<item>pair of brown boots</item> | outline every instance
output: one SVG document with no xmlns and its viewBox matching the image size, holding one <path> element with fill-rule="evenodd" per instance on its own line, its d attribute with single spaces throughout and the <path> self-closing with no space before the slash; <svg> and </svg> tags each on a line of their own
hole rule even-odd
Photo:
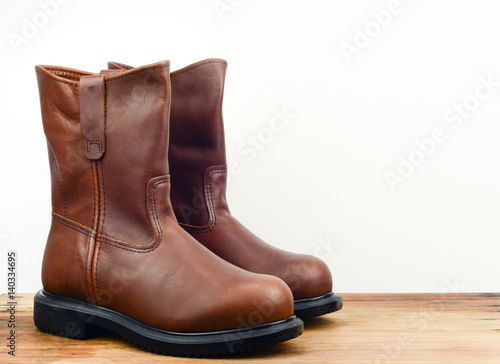
<svg viewBox="0 0 500 364">
<path fill-rule="evenodd" d="M 110 62 L 109 69 L 96 74 L 63 67 L 36 66 L 44 131 L 47 138 L 52 182 L 52 223 L 42 265 L 42 289 L 34 298 L 34 322 L 40 330 L 81 340 L 111 331 L 146 349 L 163 354 L 187 356 L 210 356 L 228 354 L 295 338 L 303 332 L 303 319 L 339 310 L 343 306 L 341 297 L 333 293 L 331 273 L 325 263 L 315 257 L 286 252 L 268 245 L 249 231 L 230 214 L 225 196 L 227 172 L 222 114 L 222 100 L 227 62 L 217 59 L 208 59 L 170 73 L 168 60 L 137 68 Z"/>
</svg>

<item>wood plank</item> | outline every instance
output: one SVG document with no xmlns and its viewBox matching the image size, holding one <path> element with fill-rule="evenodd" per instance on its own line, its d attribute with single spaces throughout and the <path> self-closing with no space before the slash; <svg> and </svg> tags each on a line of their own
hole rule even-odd
<svg viewBox="0 0 500 364">
<path fill-rule="evenodd" d="M 300 362 L 317 363 L 430 363 L 444 362 L 455 363 L 500 363 L 500 293 L 450 294 L 344 294 L 344 308 L 339 312 L 307 321 L 305 333 L 297 339 L 243 355 L 221 359 L 195 359 L 199 362 L 221 363 L 244 362 L 260 363 L 277 362 L 296 363 Z M 193 359 L 160 356 L 137 349 L 115 335 L 80 341 L 63 338 L 39 332 L 32 323 L 33 294 L 18 294 L 17 299 L 17 330 L 16 357 L 12 358 L 7 355 L 6 339 L 7 331 L 6 295 L 0 296 L 0 332 L 1 336 L 0 362 L 35 363 L 87 363 L 114 362 L 129 363 L 140 362 L 157 363 L 161 362 L 178 363 L 192 363 Z"/>
</svg>

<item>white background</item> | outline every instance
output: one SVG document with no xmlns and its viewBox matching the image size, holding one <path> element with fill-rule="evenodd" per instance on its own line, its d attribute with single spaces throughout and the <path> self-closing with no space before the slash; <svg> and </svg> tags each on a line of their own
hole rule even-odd
<svg viewBox="0 0 500 364">
<path fill-rule="evenodd" d="M 240 163 L 230 178 L 228 196 L 232 213 L 266 241 L 285 249 L 322 256 L 332 269 L 337 292 L 403 292 L 500 291 L 500 222 L 499 121 L 500 88 L 498 84 L 488 93 L 481 88 L 482 101 L 474 97 L 480 78 L 500 81 L 500 3 L 493 1 L 403 1 L 387 19 L 388 1 L 271 1 L 267 0 L 175 1 L 119 1 L 71 0 L 44 17 L 39 1 L 5 1 L 1 15 L 0 156 L 1 160 L 0 259 L 0 292 L 6 292 L 6 250 L 18 250 L 19 292 L 34 292 L 40 288 L 40 266 L 50 222 L 50 180 L 47 152 L 42 128 L 34 64 L 51 64 L 98 72 L 110 59 L 138 66 L 170 58 L 174 70 L 210 56 L 229 60 L 224 106 L 228 161 Z M 419 164 L 391 189 L 385 174 L 397 172 L 402 158 L 408 160 L 412 155 Z M 438 128 L 446 139 L 423 157 L 414 141 L 429 139 Z M 268 133 L 275 110 L 285 110 L 294 116 L 284 130 Z M 16 48 L 11 41 L 13 34 L 21 37 L 25 19 L 39 24 L 37 33 Z M 248 137 L 261 138 L 262 149 L 250 160 Z M 466 101 L 471 112 L 459 121 L 450 110 Z M 357 46 L 355 54 L 348 58 L 342 48 Z M 226 7 L 218 13 L 213 4 Z M 368 40 L 358 33 L 369 31 Z"/>
</svg>

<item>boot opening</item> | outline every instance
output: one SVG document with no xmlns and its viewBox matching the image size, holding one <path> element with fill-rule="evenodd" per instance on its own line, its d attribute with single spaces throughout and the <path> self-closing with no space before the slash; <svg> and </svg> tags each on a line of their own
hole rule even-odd
<svg viewBox="0 0 500 364">
<path fill-rule="evenodd" d="M 62 79 L 74 81 L 79 82 L 82 76 L 92 75 L 93 73 L 69 68 L 53 66 L 37 66 L 41 69 L 47 73 Z"/>
</svg>

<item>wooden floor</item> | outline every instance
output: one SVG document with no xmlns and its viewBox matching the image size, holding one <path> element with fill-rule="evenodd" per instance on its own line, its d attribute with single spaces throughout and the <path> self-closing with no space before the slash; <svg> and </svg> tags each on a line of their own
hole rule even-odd
<svg viewBox="0 0 500 364">
<path fill-rule="evenodd" d="M 339 312 L 307 321 L 304 334 L 296 339 L 241 356 L 218 359 L 189 359 L 160 356 L 137 349 L 116 336 L 97 338 L 86 341 L 79 341 L 54 336 L 37 331 L 32 322 L 32 294 L 18 295 L 16 358 L 9 357 L 5 346 L 7 330 L 5 307 L 7 296 L 0 296 L 1 321 L 0 363 L 12 362 L 21 363 L 90 363 L 111 362 L 128 363 L 139 362 L 146 363 L 167 362 L 172 363 L 201 362 L 220 363 L 241 362 L 267 363 L 272 362 L 291 363 L 295 362 L 322 363 L 500 363 L 500 293 L 488 294 L 344 294 L 344 308 Z"/>
</svg>

